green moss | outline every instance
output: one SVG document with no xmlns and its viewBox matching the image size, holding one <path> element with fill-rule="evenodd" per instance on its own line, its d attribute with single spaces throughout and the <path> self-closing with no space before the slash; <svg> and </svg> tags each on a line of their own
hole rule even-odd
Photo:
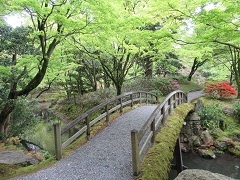
<svg viewBox="0 0 240 180">
<path fill-rule="evenodd" d="M 41 169 L 45 168 L 55 163 L 56 161 L 57 160 L 53 157 L 46 160 L 45 160 L 41 162 L 38 164 L 33 165 L 24 167 L 22 167 L 19 165 L 12 165 L 0 164 L 0 179 L 2 180 L 7 179 L 18 176 L 31 173 Z"/>
<path fill-rule="evenodd" d="M 209 157 L 214 157 L 215 155 L 215 153 L 210 149 L 203 151 L 199 151 L 200 156 L 208 158 Z"/>
<path fill-rule="evenodd" d="M 173 158 L 173 154 L 174 148 L 183 124 L 185 118 L 188 114 L 194 107 L 193 104 L 181 104 L 174 110 L 168 118 L 165 124 L 161 129 L 159 133 L 157 134 L 154 146 L 153 145 L 147 153 L 141 165 L 142 176 L 141 179 L 143 180 L 147 179 L 156 180 L 162 179 L 160 180 L 167 180 L 168 178 L 168 174 L 170 170 L 171 161 Z"/>
<path fill-rule="evenodd" d="M 240 150 L 237 150 L 239 149 L 229 147 L 228 150 L 229 152 L 238 157 L 240 157 Z"/>
</svg>

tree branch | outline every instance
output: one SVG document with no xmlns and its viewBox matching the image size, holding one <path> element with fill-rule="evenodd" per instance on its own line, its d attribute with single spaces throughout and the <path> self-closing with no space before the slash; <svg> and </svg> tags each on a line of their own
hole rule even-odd
<svg viewBox="0 0 240 180">
<path fill-rule="evenodd" d="M 41 91 L 36 97 L 36 98 L 40 97 L 41 94 L 49 90 L 51 86 L 51 85 L 57 77 L 59 74 L 49 83 L 49 84 L 47 88 Z"/>
<path fill-rule="evenodd" d="M 240 50 L 240 47 L 230 43 L 218 41 L 219 40 L 215 40 L 211 41 L 214 42 L 225 45 L 232 47 L 236 49 Z"/>
</svg>

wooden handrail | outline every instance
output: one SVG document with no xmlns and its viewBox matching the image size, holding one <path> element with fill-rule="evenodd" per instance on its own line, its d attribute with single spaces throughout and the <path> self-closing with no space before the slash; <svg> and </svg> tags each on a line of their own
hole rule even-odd
<svg viewBox="0 0 240 180">
<path fill-rule="evenodd" d="M 162 124 L 163 125 L 167 117 L 173 110 L 177 105 L 188 102 L 187 96 L 188 95 L 183 92 L 184 91 L 176 90 L 167 95 L 167 96 L 156 108 L 142 127 L 139 131 L 134 129 L 131 132 L 132 157 L 132 161 L 133 175 L 135 176 L 139 176 L 140 174 L 140 165 L 141 159 L 144 155 L 149 143 L 153 144 L 155 140 L 156 131 L 161 129 L 160 128 Z M 140 146 L 141 143 L 141 148 Z"/>
<path fill-rule="evenodd" d="M 54 136 L 55 144 L 56 158 L 61 160 L 62 156 L 62 149 L 63 149 L 69 145 L 77 138 L 82 134 L 86 132 L 88 139 L 90 139 L 90 130 L 91 126 L 92 126 L 102 119 L 106 117 L 106 121 L 108 125 L 109 122 L 109 118 L 110 114 L 119 109 L 121 113 L 123 111 L 123 107 L 130 104 L 131 107 L 133 107 L 134 103 L 139 103 L 141 104 L 144 100 L 147 102 L 158 103 L 158 96 L 150 92 L 141 91 L 137 91 L 135 92 L 128 92 L 112 98 L 107 100 L 100 104 L 87 111 L 86 112 L 67 124 L 63 128 L 59 128 L 60 126 L 59 124 L 55 124 L 54 127 Z M 62 144 L 61 136 L 72 128 L 73 128 L 80 123 L 84 123 L 85 125 L 70 137 L 64 142 Z M 97 117 L 95 119 L 91 119 L 91 115 L 100 110 L 101 110 L 101 114 Z M 114 105 L 114 107 L 110 107 L 111 103 L 115 103 L 113 102 L 117 102 L 117 105 Z M 150 95 L 148 98 L 148 94 Z"/>
</svg>

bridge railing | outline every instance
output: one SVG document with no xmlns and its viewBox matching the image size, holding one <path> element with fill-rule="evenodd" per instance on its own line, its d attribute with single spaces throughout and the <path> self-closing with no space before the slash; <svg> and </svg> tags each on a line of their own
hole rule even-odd
<svg viewBox="0 0 240 180">
<path fill-rule="evenodd" d="M 155 94 L 148 92 L 142 91 L 139 91 L 135 92 L 129 92 L 112 98 L 94 107 L 72 121 L 65 125 L 62 129 L 60 123 L 54 124 L 54 137 L 55 145 L 56 159 L 58 160 L 62 158 L 62 150 L 72 143 L 74 141 L 81 135 L 85 132 L 89 141 L 90 137 L 90 128 L 95 124 L 104 118 L 106 118 L 106 123 L 109 124 L 110 116 L 110 114 L 114 112 L 119 109 L 121 114 L 123 111 L 123 107 L 129 105 L 133 108 L 134 103 L 140 103 L 140 104 L 144 102 L 149 103 L 160 103 L 158 102 L 158 98 Z M 68 139 L 67 139 L 63 142 L 62 143 L 63 140 L 62 135 L 67 133 L 71 134 Z M 97 115 L 95 114 L 101 114 L 96 117 L 93 117 Z"/>
<path fill-rule="evenodd" d="M 155 140 L 156 132 L 160 130 L 161 126 L 162 125 L 163 125 L 167 117 L 176 106 L 183 103 L 188 102 L 187 96 L 188 95 L 183 92 L 179 90 L 178 90 L 169 94 L 156 108 L 150 116 L 146 122 L 139 131 L 135 129 L 131 131 L 131 135 L 132 155 L 132 161 L 133 175 L 135 176 L 139 176 L 140 174 L 140 163 L 146 153 L 147 149 L 153 144 Z"/>
</svg>

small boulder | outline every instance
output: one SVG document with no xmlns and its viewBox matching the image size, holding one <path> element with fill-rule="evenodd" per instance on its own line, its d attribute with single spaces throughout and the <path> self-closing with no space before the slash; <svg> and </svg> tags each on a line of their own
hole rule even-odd
<svg viewBox="0 0 240 180">
<path fill-rule="evenodd" d="M 27 166 L 29 165 L 36 164 L 40 161 L 37 160 L 37 158 L 30 156 L 25 155 L 23 152 L 13 151 L 2 151 L 4 152 L 0 152 L 0 163 L 2 164 L 6 164 L 10 165 L 19 164 L 23 166 Z"/>
<path fill-rule="evenodd" d="M 208 146 L 212 146 L 213 144 L 213 139 L 208 130 L 206 130 L 202 132 L 200 136 L 202 140 L 204 145 Z"/>
<path fill-rule="evenodd" d="M 216 156 L 212 150 L 208 149 L 198 149 L 198 152 L 201 157 L 208 158 L 214 158 L 212 159 L 216 158 Z"/>
<path fill-rule="evenodd" d="M 190 138 L 193 145 L 193 146 L 197 147 L 201 146 L 201 141 L 199 137 L 197 136 L 193 136 Z"/>
<path fill-rule="evenodd" d="M 233 137 L 233 141 L 240 142 L 240 132 L 238 132 L 234 134 Z"/>
<path fill-rule="evenodd" d="M 225 142 L 229 145 L 230 145 L 234 144 L 232 140 L 233 139 L 231 139 L 227 137 L 223 136 L 221 139 L 221 141 Z"/>
<path fill-rule="evenodd" d="M 190 150 L 190 149 L 187 143 L 182 143 L 180 144 L 181 146 L 181 151 L 186 153 L 187 152 L 191 151 Z"/>
<path fill-rule="evenodd" d="M 195 112 L 197 113 L 202 110 L 204 106 L 202 100 L 198 100 L 195 106 Z"/>
<path fill-rule="evenodd" d="M 221 174 L 215 173 L 213 173 L 209 171 L 197 169 L 188 169 L 183 171 L 173 180 L 195 180 L 193 179 L 198 180 L 196 179 L 201 180 L 235 180 L 232 178 L 228 177 Z"/>
<path fill-rule="evenodd" d="M 234 109 L 232 107 L 228 106 L 224 106 L 223 108 L 222 106 L 222 109 L 225 115 L 229 116 L 233 116 L 234 114 Z"/>
<path fill-rule="evenodd" d="M 240 157 L 240 145 L 236 145 L 233 147 L 228 147 L 228 151 L 232 154 L 238 157 Z"/>
<path fill-rule="evenodd" d="M 227 150 L 228 146 L 227 142 L 221 141 L 216 141 L 215 140 L 214 145 L 218 150 L 223 151 Z"/>
</svg>

